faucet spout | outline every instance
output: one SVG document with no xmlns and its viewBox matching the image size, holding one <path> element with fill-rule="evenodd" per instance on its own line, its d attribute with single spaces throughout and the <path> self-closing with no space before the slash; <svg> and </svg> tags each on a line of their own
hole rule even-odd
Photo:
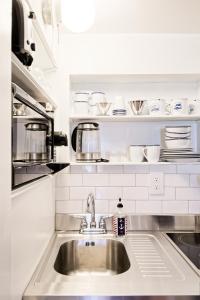
<svg viewBox="0 0 200 300">
<path fill-rule="evenodd" d="M 91 213 L 91 217 L 90 228 L 96 228 L 95 212 L 95 201 L 93 193 L 91 193 L 88 195 L 87 202 L 87 212 Z"/>
</svg>

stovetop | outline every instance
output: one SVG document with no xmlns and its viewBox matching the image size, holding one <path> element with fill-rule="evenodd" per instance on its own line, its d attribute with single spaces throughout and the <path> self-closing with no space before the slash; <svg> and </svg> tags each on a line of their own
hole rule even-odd
<svg viewBox="0 0 200 300">
<path fill-rule="evenodd" d="M 199 270 L 200 268 L 200 233 L 195 233 L 190 232 L 186 233 L 167 233 L 167 234 L 169 237 L 178 247 L 191 261 Z"/>
</svg>

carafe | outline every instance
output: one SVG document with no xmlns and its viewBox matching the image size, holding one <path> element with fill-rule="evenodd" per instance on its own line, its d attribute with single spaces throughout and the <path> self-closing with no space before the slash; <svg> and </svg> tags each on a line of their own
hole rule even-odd
<svg viewBox="0 0 200 300">
<path fill-rule="evenodd" d="M 47 139 L 48 126 L 46 124 L 42 123 L 38 123 L 34 122 L 35 123 L 29 123 L 25 124 L 26 129 L 25 144 L 25 160 L 28 161 L 43 161 L 47 160 L 48 156 Z"/>
</svg>

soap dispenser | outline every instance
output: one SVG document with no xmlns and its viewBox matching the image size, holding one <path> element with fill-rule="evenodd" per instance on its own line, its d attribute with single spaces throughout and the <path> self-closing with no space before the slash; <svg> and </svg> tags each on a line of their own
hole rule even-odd
<svg viewBox="0 0 200 300">
<path fill-rule="evenodd" d="M 119 201 L 117 205 L 117 210 L 112 219 L 112 223 L 113 231 L 116 237 L 122 237 L 126 236 L 127 232 L 127 217 L 125 213 L 124 212 L 123 206 L 121 198 L 119 198 Z"/>
</svg>

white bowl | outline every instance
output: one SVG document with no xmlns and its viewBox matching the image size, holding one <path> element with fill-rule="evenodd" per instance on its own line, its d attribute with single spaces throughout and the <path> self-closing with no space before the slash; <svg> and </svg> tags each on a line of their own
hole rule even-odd
<svg viewBox="0 0 200 300">
<path fill-rule="evenodd" d="M 166 148 L 171 149 L 178 149 L 191 148 L 191 139 L 176 139 L 172 140 L 165 140 L 165 142 Z"/>
<path fill-rule="evenodd" d="M 166 132 L 171 133 L 178 133 L 183 134 L 190 133 L 191 131 L 191 126 L 178 126 L 172 127 L 168 126 L 170 127 L 165 127 Z"/>
<path fill-rule="evenodd" d="M 171 139 L 170 138 L 174 139 L 185 138 L 189 138 L 191 135 L 190 131 L 189 133 L 173 133 L 165 132 L 165 138 Z"/>
</svg>

